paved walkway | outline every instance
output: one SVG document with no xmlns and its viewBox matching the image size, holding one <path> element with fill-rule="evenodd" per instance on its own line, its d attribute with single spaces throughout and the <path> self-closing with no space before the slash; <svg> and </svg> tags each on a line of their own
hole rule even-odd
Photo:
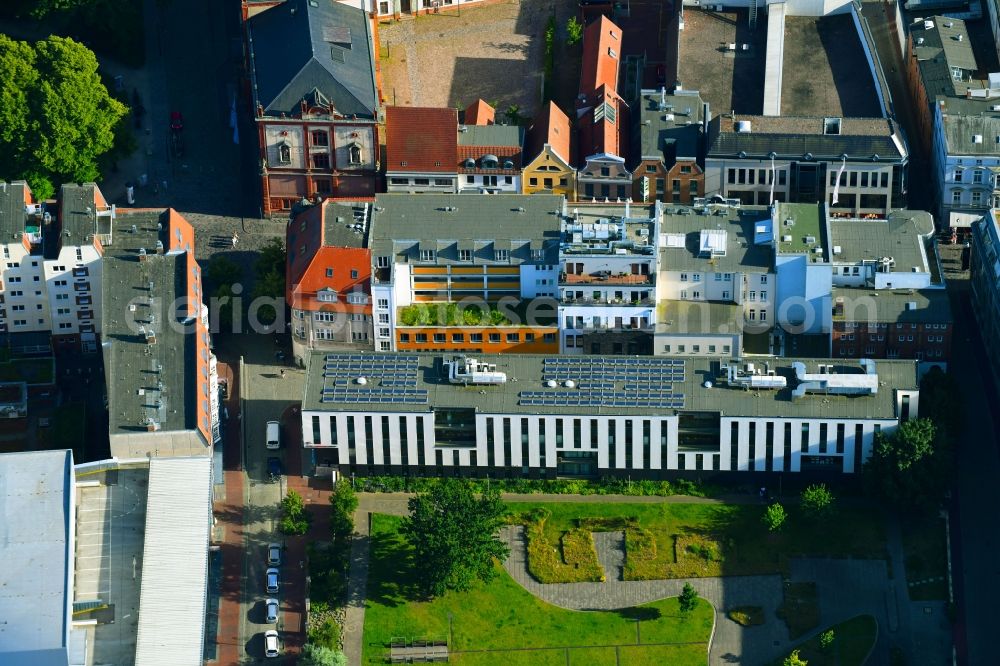
<svg viewBox="0 0 1000 666">
<path fill-rule="evenodd" d="M 678 595 L 686 582 L 691 582 L 701 596 L 713 604 L 716 610 L 716 630 L 710 650 L 710 663 L 762 664 L 777 657 L 790 646 L 784 624 L 774 618 L 783 596 L 780 575 L 715 577 L 684 580 L 621 581 L 621 570 L 624 563 L 624 537 L 622 532 L 594 533 L 595 545 L 606 574 L 607 582 L 556 584 L 540 584 L 528 573 L 525 536 L 522 526 L 504 528 L 502 535 L 512 551 L 504 566 L 508 573 L 529 592 L 548 603 L 572 610 L 611 610 L 630 607 Z M 725 610 L 739 605 L 754 605 L 762 607 L 769 621 L 762 626 L 745 629 L 725 617 Z"/>
</svg>

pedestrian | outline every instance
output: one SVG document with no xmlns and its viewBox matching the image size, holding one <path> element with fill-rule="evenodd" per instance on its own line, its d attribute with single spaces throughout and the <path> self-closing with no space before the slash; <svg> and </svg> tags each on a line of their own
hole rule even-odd
<svg viewBox="0 0 1000 666">
<path fill-rule="evenodd" d="M 285 377 L 285 369 L 282 368 L 280 371 L 280 377 L 283 378 Z"/>
<path fill-rule="evenodd" d="M 237 236 L 234 235 L 231 240 L 231 245 L 234 249 L 237 245 L 238 240 Z"/>
</svg>

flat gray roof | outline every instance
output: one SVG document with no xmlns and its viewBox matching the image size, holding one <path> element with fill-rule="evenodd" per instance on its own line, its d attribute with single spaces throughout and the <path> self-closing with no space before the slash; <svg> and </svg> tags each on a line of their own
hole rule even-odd
<svg viewBox="0 0 1000 666">
<path fill-rule="evenodd" d="M 70 521 L 74 520 L 75 499 L 72 492 L 73 472 L 72 451 L 66 450 L 0 454 L 0 558 L 6 571 L 0 586 L 0 664 L 45 666 L 68 663 L 67 644 L 73 591 L 69 587 L 71 562 Z"/>
<path fill-rule="evenodd" d="M 868 321 L 883 323 L 951 323 L 953 319 L 947 290 L 943 288 L 915 290 L 880 290 L 856 288 L 838 288 L 833 290 L 832 295 L 835 306 L 834 320 L 863 322 Z M 843 314 L 838 314 L 837 304 L 841 298 L 844 307 Z"/>
<path fill-rule="evenodd" d="M 698 90 L 703 100 L 709 103 L 713 114 L 736 112 L 742 114 L 759 114 L 763 112 L 763 93 L 765 78 L 765 60 L 768 22 L 764 13 L 759 12 L 756 30 L 750 30 L 747 9 L 726 8 L 723 12 L 707 11 L 703 8 L 684 7 L 684 29 L 679 31 L 677 78 L 684 89 Z M 731 43 L 751 45 L 748 51 L 730 52 L 726 46 Z"/>
<path fill-rule="evenodd" d="M 925 19 L 911 26 L 910 32 L 913 40 L 913 51 L 916 56 L 921 77 L 930 102 L 938 95 L 945 95 L 949 97 L 964 97 L 968 88 L 979 89 L 985 87 L 984 82 L 976 78 L 978 67 L 969 33 L 965 22 L 960 19 L 933 16 Z M 953 76 L 952 68 L 963 69 L 963 76 L 957 79 Z M 925 20 L 932 25 L 929 29 L 925 27 Z"/>
<path fill-rule="evenodd" d="M 754 245 L 754 223 L 771 217 L 767 208 L 729 208 L 723 209 L 724 215 L 702 215 L 691 211 L 684 213 L 673 212 L 664 214 L 660 229 L 660 235 L 681 234 L 685 235 L 683 247 L 659 247 L 660 271 L 688 270 L 692 271 L 767 272 L 773 264 L 773 253 L 769 245 Z M 700 255 L 700 231 L 723 228 L 727 233 L 727 247 L 725 256 L 705 257 Z"/>
<path fill-rule="evenodd" d="M 982 101 L 980 109 L 971 111 L 977 115 L 967 115 L 947 112 L 942 108 L 942 126 L 946 144 L 945 148 L 948 154 L 956 155 L 982 155 L 995 156 L 1000 155 L 1000 113 L 991 111 L 992 101 Z"/>
<path fill-rule="evenodd" d="M 183 332 L 177 316 L 175 299 L 187 297 L 187 259 L 184 252 L 156 254 L 156 243 L 159 239 L 168 248 L 168 211 L 144 211 L 118 215 L 115 225 L 113 244 L 105 250 L 102 281 L 104 361 L 108 379 L 108 408 L 110 433 L 146 432 L 145 419 L 152 419 L 159 423 L 159 431 L 175 431 L 196 428 L 195 399 L 195 334 Z M 140 330 L 155 331 L 155 343 L 148 345 Z M 140 261 L 140 248 L 146 251 L 145 260 Z M 149 307 L 150 297 L 158 307 Z"/>
<path fill-rule="evenodd" d="M 916 361 L 876 361 L 880 387 L 877 394 L 863 396 L 811 395 L 792 401 L 790 394 L 793 380 L 785 390 L 754 392 L 725 387 L 704 388 L 704 382 L 718 380 L 718 359 L 704 358 L 668 359 L 658 357 L 502 355 L 475 355 L 475 359 L 497 365 L 495 369 L 508 375 L 505 384 L 464 386 L 448 383 L 441 362 L 454 356 L 441 354 L 341 353 L 314 352 L 310 357 L 302 410 L 424 413 L 441 408 L 467 408 L 494 414 L 667 415 L 688 411 L 717 412 L 725 416 L 882 419 L 895 418 L 895 389 L 916 389 L 918 385 Z M 572 378 L 578 383 L 575 388 L 545 386 L 546 366 L 576 364 L 582 364 L 559 378 Z M 585 405 L 530 404 L 535 397 L 563 393 L 586 400 L 600 399 Z M 810 373 L 819 373 L 818 363 L 833 363 L 837 373 L 861 373 L 860 367 L 840 361 L 802 360 Z M 770 360 L 771 368 L 783 375 L 791 375 L 792 358 Z M 367 377 L 365 386 L 357 385 L 355 375 Z M 392 395 L 391 402 L 375 396 L 382 394 Z M 631 370 L 624 364 L 640 364 Z"/>
<path fill-rule="evenodd" d="M 641 97 L 637 103 L 637 129 L 632 140 L 637 143 L 638 150 L 633 149 L 631 163 L 635 164 L 644 159 L 660 159 L 669 167 L 679 158 L 700 158 L 702 126 L 698 122 L 704 122 L 704 104 L 698 93 L 678 95 L 661 95 L 659 91 L 641 90 Z"/>
<path fill-rule="evenodd" d="M 556 263 L 563 201 L 562 196 L 541 194 L 529 196 L 519 195 L 423 194 L 378 194 L 376 200 L 375 211 L 369 237 L 373 256 L 405 257 L 409 262 L 418 263 L 421 249 L 433 249 L 436 253 L 435 264 L 457 262 L 459 245 L 474 249 L 474 264 L 518 264 L 530 261 L 530 249 L 547 249 L 546 259 L 537 263 Z M 509 261 L 495 262 L 493 248 L 509 250 Z"/>
<path fill-rule="evenodd" d="M 890 213 L 887 220 L 848 220 L 830 219 L 831 247 L 825 249 L 835 252 L 838 246 L 841 252 L 834 254 L 832 260 L 837 263 L 877 260 L 883 257 L 892 257 L 896 261 L 894 272 L 910 272 L 913 266 L 924 272 L 930 270 L 923 247 L 924 237 L 934 231 L 933 220 L 930 214 L 923 211 L 900 210 Z"/>
<path fill-rule="evenodd" d="M 797 116 L 864 117 L 877 117 L 882 115 L 873 78 L 862 45 L 861 38 L 850 13 L 819 17 L 786 15 L 781 96 L 781 114 Z"/>
<path fill-rule="evenodd" d="M 738 303 L 706 301 L 664 300 L 658 304 L 656 327 L 656 334 L 703 334 L 710 335 L 721 334 L 732 335 L 742 333 L 743 327 L 743 306 Z"/>
<path fill-rule="evenodd" d="M 0 180 L 0 232 L 3 236 L 4 242 L 8 243 L 25 231 L 27 220 L 24 199 L 26 185 L 25 181 L 13 181 L 9 183 Z"/>
</svg>

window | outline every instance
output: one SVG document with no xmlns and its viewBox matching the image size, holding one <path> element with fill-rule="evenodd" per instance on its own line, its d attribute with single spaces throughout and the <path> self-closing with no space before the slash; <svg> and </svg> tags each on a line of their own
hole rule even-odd
<svg viewBox="0 0 1000 666">
<path fill-rule="evenodd" d="M 525 341 L 528 342 L 533 342 L 535 339 L 535 334 L 530 332 L 526 332 L 528 333 L 525 333 Z"/>
<path fill-rule="evenodd" d="M 503 249 L 496 249 L 494 255 L 495 261 L 509 261 L 509 250 Z"/>
<path fill-rule="evenodd" d="M 442 333 L 435 333 L 433 336 L 433 341 L 436 343 L 446 343 L 446 334 Z"/>
<path fill-rule="evenodd" d="M 318 169 L 330 169 L 330 164 L 329 155 L 325 153 L 320 153 L 312 156 L 313 166 Z"/>
<path fill-rule="evenodd" d="M 361 146 L 355 143 L 349 146 L 349 160 L 350 164 L 357 165 L 362 164 L 362 151 Z"/>
<path fill-rule="evenodd" d="M 418 344 L 425 344 L 427 341 L 427 335 L 423 333 L 417 333 L 415 336 L 415 342 Z"/>
<path fill-rule="evenodd" d="M 684 273 L 681 273 L 680 276 L 680 281 L 685 282 L 688 280 L 688 274 Z"/>
<path fill-rule="evenodd" d="M 318 130 L 311 133 L 312 140 L 313 146 L 328 146 L 328 135 L 326 131 L 322 130 Z"/>
<path fill-rule="evenodd" d="M 608 167 L 601 167 L 600 170 L 600 175 L 603 177 L 609 177 L 610 175 L 610 168 Z"/>
<path fill-rule="evenodd" d="M 973 184 L 981 184 L 983 181 L 983 174 L 982 170 L 977 169 L 973 171 L 973 178 L 972 180 Z"/>
<path fill-rule="evenodd" d="M 730 298 L 730 292 L 728 291 L 723 291 L 722 294 L 722 298 L 725 300 Z"/>
<path fill-rule="evenodd" d="M 470 336 L 470 341 L 473 343 L 483 343 L 483 335 L 480 333 L 471 333 Z"/>
<path fill-rule="evenodd" d="M 357 279 L 359 275 L 358 270 L 354 269 L 350 270 L 350 275 L 351 279 Z"/>
<path fill-rule="evenodd" d="M 951 67 L 952 79 L 960 81 L 963 79 L 963 70 L 959 67 Z"/>
<path fill-rule="evenodd" d="M 755 321 L 756 319 L 756 310 L 752 309 L 750 310 L 749 311 L 749 320 L 751 321 Z"/>
<path fill-rule="evenodd" d="M 317 297 L 319 301 L 324 302 L 336 302 L 337 298 L 337 293 L 333 291 L 329 290 L 326 290 L 318 292 Z"/>
<path fill-rule="evenodd" d="M 379 298 L 377 302 L 377 307 L 380 309 L 388 309 L 389 305 L 388 299 Z"/>
<path fill-rule="evenodd" d="M 959 183 L 961 183 L 963 179 L 963 169 L 956 169 L 954 173 L 954 182 Z"/>
<path fill-rule="evenodd" d="M 529 185 L 532 186 L 537 186 L 538 182 L 538 181 L 537 177 L 530 177 L 529 180 Z"/>
<path fill-rule="evenodd" d="M 498 333 L 490 333 L 489 336 L 489 342 L 494 344 L 502 342 L 501 341 L 501 335 Z"/>
<path fill-rule="evenodd" d="M 689 180 L 689 193 L 692 195 L 698 195 L 698 180 Z"/>
<path fill-rule="evenodd" d="M 516 343 L 520 341 L 519 333 L 513 332 L 515 333 L 506 333 L 506 342 L 511 343 Z"/>
<path fill-rule="evenodd" d="M 290 146 L 286 143 L 282 143 L 278 145 L 278 164 L 290 164 L 291 160 L 291 156 L 290 155 L 291 151 Z"/>
<path fill-rule="evenodd" d="M 681 187 L 681 183 L 680 179 L 672 179 L 672 192 L 675 194 L 680 194 Z"/>
<path fill-rule="evenodd" d="M 473 251 L 468 249 L 462 249 L 458 251 L 459 256 L 459 260 L 463 262 L 471 262 L 473 259 Z"/>
<path fill-rule="evenodd" d="M 768 292 L 766 291 L 761 291 L 760 294 L 760 300 L 763 301 L 767 301 L 767 296 Z"/>
<path fill-rule="evenodd" d="M 410 334 L 408 333 L 401 333 L 399 337 L 399 341 L 402 343 L 409 343 L 410 341 Z"/>
<path fill-rule="evenodd" d="M 760 313 L 759 320 L 763 322 L 767 320 L 767 311 L 765 310 L 761 310 Z"/>
<path fill-rule="evenodd" d="M 332 278 L 334 274 L 334 272 L 333 268 L 327 267 L 325 273 L 327 278 Z"/>
<path fill-rule="evenodd" d="M 378 329 L 378 336 L 382 338 L 386 338 L 390 336 L 390 329 L 387 327 L 382 327 Z"/>
<path fill-rule="evenodd" d="M 420 249 L 419 255 L 420 261 L 429 262 L 434 261 L 436 256 L 435 250 L 427 249 Z"/>
<path fill-rule="evenodd" d="M 692 278 L 693 282 L 700 282 L 701 280 L 701 274 L 697 273 L 692 275 Z"/>
<path fill-rule="evenodd" d="M 453 333 L 451 336 L 452 343 L 464 343 L 464 334 L 460 333 Z"/>
<path fill-rule="evenodd" d="M 424 186 L 428 186 L 429 184 L 429 179 L 425 178 L 415 178 L 413 182 L 416 185 Z"/>
<path fill-rule="evenodd" d="M 315 322 L 336 322 L 336 314 L 331 312 L 316 312 L 313 317 Z"/>
<path fill-rule="evenodd" d="M 952 204 L 961 204 L 961 190 L 952 190 Z"/>
<path fill-rule="evenodd" d="M 387 313 L 379 313 L 378 316 L 378 322 L 381 324 L 389 324 L 389 314 Z"/>
<path fill-rule="evenodd" d="M 452 181 L 449 179 L 436 178 L 433 183 L 437 186 L 448 186 L 452 185 Z"/>
<path fill-rule="evenodd" d="M 971 203 L 973 206 L 977 206 L 981 205 L 982 201 L 982 193 L 979 191 L 973 191 L 971 197 Z"/>
</svg>

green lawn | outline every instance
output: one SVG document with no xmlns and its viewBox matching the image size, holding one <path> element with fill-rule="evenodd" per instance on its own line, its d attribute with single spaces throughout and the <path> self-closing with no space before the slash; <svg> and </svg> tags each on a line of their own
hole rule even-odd
<svg viewBox="0 0 1000 666">
<path fill-rule="evenodd" d="M 619 648 L 621 664 L 669 663 L 683 666 L 707 663 L 707 641 L 714 621 L 713 608 L 701 599 L 694 611 L 685 617 L 679 610 L 676 597 L 617 612 L 577 612 L 554 607 L 529 594 L 498 566 L 498 575 L 490 584 L 479 584 L 466 593 L 450 593 L 431 601 L 416 601 L 413 573 L 412 549 L 399 533 L 400 518 L 380 515 L 373 518 L 367 606 L 364 631 L 365 665 L 384 663 L 391 637 L 447 639 L 451 615 L 451 662 L 462 664 L 540 665 L 551 664 L 569 664 L 616 664 L 615 646 L 628 646 L 627 650 Z M 642 643 L 637 645 L 637 623 Z M 470 650 L 495 650 L 491 652 L 463 652 Z"/>
<path fill-rule="evenodd" d="M 878 629 L 874 616 L 861 615 L 829 628 L 834 631 L 835 640 L 832 646 L 825 651 L 820 648 L 819 634 L 797 646 L 800 651 L 800 657 L 811 666 L 861 666 L 876 641 Z M 782 660 L 780 659 L 774 662 L 773 666 L 781 666 Z"/>
<path fill-rule="evenodd" d="M 788 559 L 793 556 L 816 555 L 828 557 L 849 557 L 886 558 L 884 519 L 881 511 L 871 508 L 842 508 L 830 519 L 823 521 L 811 520 L 800 514 L 795 506 L 788 507 L 789 518 L 783 530 L 771 534 L 761 522 L 764 507 L 759 505 L 695 504 L 599 504 L 517 502 L 510 504 L 511 510 L 525 514 L 533 508 L 543 508 L 551 513 L 541 532 L 548 544 L 558 551 L 563 533 L 577 527 L 579 519 L 594 518 L 612 519 L 633 518 L 635 524 L 649 532 L 655 541 L 655 548 L 643 547 L 641 558 L 627 558 L 625 576 L 629 579 L 654 579 L 763 574 L 787 571 Z"/>
<path fill-rule="evenodd" d="M 908 592 L 911 600 L 944 600 L 948 599 L 947 578 L 947 559 L 944 519 L 936 515 L 901 519 L 901 526 Z"/>
</svg>

